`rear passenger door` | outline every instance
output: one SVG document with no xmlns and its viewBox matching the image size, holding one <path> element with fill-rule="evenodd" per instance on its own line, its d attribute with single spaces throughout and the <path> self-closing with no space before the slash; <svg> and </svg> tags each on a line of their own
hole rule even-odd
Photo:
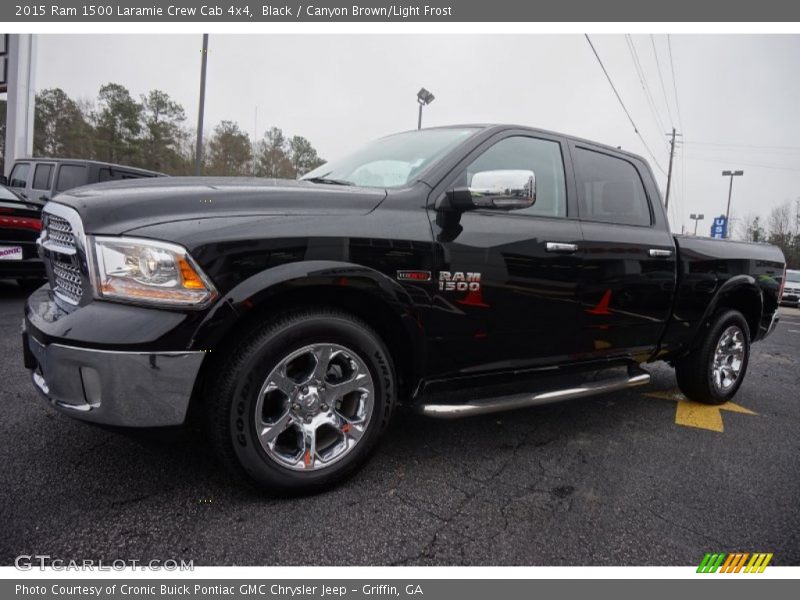
<svg viewBox="0 0 800 600">
<path fill-rule="evenodd" d="M 661 203 L 660 196 L 647 166 L 639 159 L 586 144 L 570 143 L 570 149 L 574 166 L 583 239 L 581 255 L 583 260 L 582 281 L 579 293 L 582 309 L 581 317 L 585 339 L 589 342 L 595 357 L 630 356 L 643 361 L 656 349 L 670 314 L 676 274 L 676 250 Z"/>
<path fill-rule="evenodd" d="M 39 162 L 34 163 L 35 168 L 30 187 L 29 199 L 40 202 L 48 202 L 51 198 L 51 193 L 50 191 L 52 186 L 55 168 L 55 163 Z"/>
</svg>

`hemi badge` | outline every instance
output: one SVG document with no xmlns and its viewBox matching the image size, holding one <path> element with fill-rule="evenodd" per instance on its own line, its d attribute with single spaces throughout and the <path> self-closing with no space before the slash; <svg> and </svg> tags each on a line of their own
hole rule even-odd
<svg viewBox="0 0 800 600">
<path fill-rule="evenodd" d="M 430 281 L 432 277 L 430 271 L 413 270 L 404 270 L 400 271 L 397 271 L 396 278 L 400 281 L 412 281 L 423 282 Z"/>
</svg>

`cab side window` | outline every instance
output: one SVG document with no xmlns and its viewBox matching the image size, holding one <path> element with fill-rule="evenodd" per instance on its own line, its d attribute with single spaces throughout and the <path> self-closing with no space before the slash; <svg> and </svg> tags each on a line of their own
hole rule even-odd
<svg viewBox="0 0 800 600">
<path fill-rule="evenodd" d="M 51 178 L 53 167 L 51 164 L 40 164 L 36 166 L 32 188 L 39 190 L 49 190 L 51 183 Z"/>
<path fill-rule="evenodd" d="M 78 186 L 83 185 L 86 181 L 86 167 L 75 165 L 62 165 L 59 170 L 56 185 L 56 191 L 65 191 Z"/>
<path fill-rule="evenodd" d="M 635 166 L 627 160 L 584 148 L 576 147 L 575 152 L 575 160 L 578 183 L 581 219 L 593 221 L 627 225 L 650 226 L 652 221 L 650 207 L 641 178 Z"/>
<path fill-rule="evenodd" d="M 567 217 L 567 203 L 564 165 L 560 142 L 523 136 L 515 136 L 498 141 L 470 164 L 456 182 L 456 186 L 469 186 L 475 173 L 496 170 L 530 170 L 534 172 L 536 184 L 536 202 L 529 208 L 510 212 L 511 215 L 526 215 L 556 217 Z"/>
</svg>

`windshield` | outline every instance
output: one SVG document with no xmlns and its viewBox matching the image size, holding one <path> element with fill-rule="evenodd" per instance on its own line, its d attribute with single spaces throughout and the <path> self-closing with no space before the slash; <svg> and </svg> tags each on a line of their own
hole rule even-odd
<svg viewBox="0 0 800 600">
<path fill-rule="evenodd" d="M 800 283 L 800 271 L 787 271 L 787 281 L 795 283 Z"/>
<path fill-rule="evenodd" d="M 410 183 L 413 178 L 475 132 L 477 128 L 443 128 L 408 132 L 389 136 L 375 141 L 358 151 L 344 158 L 326 163 L 302 177 L 302 180 L 347 184 L 368 187 L 401 187 Z"/>
</svg>

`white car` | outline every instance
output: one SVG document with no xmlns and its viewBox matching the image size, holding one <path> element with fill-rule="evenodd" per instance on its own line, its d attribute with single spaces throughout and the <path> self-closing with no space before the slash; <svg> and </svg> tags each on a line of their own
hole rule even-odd
<svg viewBox="0 0 800 600">
<path fill-rule="evenodd" d="M 792 305 L 796 307 L 800 307 L 800 270 L 786 270 L 786 280 L 781 299 L 781 304 L 785 304 Z"/>
</svg>

